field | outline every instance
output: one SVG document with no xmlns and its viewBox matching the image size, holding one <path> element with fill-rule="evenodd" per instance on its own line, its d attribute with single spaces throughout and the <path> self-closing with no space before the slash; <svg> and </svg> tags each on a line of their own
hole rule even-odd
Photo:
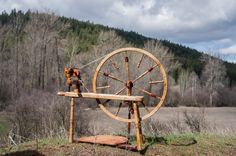
<svg viewBox="0 0 236 156">
<path fill-rule="evenodd" d="M 151 117 L 153 121 L 157 120 L 161 122 L 162 123 L 167 123 L 171 121 L 178 120 L 183 123 L 183 112 L 186 111 L 193 114 L 200 115 L 198 116 L 204 115 L 206 121 L 208 125 L 208 131 L 212 132 L 216 134 L 221 134 L 236 133 L 236 108 L 232 107 L 214 107 L 210 108 L 186 107 L 162 107 L 158 112 Z M 99 133 L 103 132 L 108 133 L 116 134 L 117 133 L 122 133 L 126 131 L 126 129 L 127 125 L 125 123 L 114 120 L 109 117 L 99 109 L 93 110 L 89 109 L 85 109 L 82 113 L 90 118 L 89 125 L 91 126 L 88 126 Z M 126 109 L 120 111 L 120 115 L 125 117 L 127 114 L 126 108 L 122 108 L 122 109 Z M 115 108 L 111 108 L 115 110 L 117 109 Z M 141 110 L 142 113 L 145 110 Z"/>
</svg>

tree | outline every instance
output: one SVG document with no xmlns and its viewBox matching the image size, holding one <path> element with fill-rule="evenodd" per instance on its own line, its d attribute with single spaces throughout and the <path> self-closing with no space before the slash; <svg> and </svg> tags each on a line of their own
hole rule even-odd
<svg viewBox="0 0 236 156">
<path fill-rule="evenodd" d="M 65 57 L 64 48 L 62 43 L 61 34 L 63 32 L 68 28 L 68 24 L 61 22 L 57 16 L 53 14 L 41 13 L 36 12 L 30 14 L 30 20 L 25 29 L 25 33 L 27 34 L 26 42 L 25 42 L 27 49 L 27 55 L 29 59 L 31 66 L 28 67 L 28 73 L 30 73 L 31 87 L 29 88 L 35 87 L 43 89 L 48 88 L 49 83 L 56 80 L 58 85 L 60 82 L 60 78 L 58 78 L 59 70 L 63 68 L 63 64 L 61 63 L 61 59 Z"/>
<path fill-rule="evenodd" d="M 20 60 L 21 53 L 22 47 L 21 48 L 22 44 L 21 44 L 23 37 L 24 33 L 23 32 L 26 22 L 24 16 L 24 14 L 20 11 L 16 12 L 16 10 L 13 10 L 11 14 L 12 18 L 11 23 L 11 28 L 14 40 L 14 47 L 15 65 L 14 70 L 15 68 L 14 87 L 12 90 L 12 92 L 13 96 L 17 95 L 17 94 L 19 91 L 19 67 L 21 63 Z"/>
<path fill-rule="evenodd" d="M 179 62 L 174 60 L 174 56 L 169 50 L 169 48 L 163 45 L 162 42 L 153 40 L 148 40 L 144 45 L 144 49 L 145 49 L 150 52 L 154 54 L 162 64 L 164 66 L 166 73 L 170 74 L 172 72 L 176 69 L 180 67 L 180 63 Z"/>
<path fill-rule="evenodd" d="M 202 73 L 201 79 L 203 86 L 207 89 L 209 96 L 209 105 L 212 106 L 217 104 L 219 96 L 221 96 L 217 93 L 219 93 L 219 89 L 224 87 L 226 82 L 226 69 L 223 63 L 223 61 L 217 58 L 214 58 L 210 56 L 206 55 L 204 55 L 204 56 L 202 59 L 206 64 Z"/>
</svg>

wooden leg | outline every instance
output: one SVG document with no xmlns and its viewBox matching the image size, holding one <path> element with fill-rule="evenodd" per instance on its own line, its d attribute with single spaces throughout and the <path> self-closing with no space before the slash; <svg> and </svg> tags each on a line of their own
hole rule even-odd
<svg viewBox="0 0 236 156">
<path fill-rule="evenodd" d="M 74 98 L 71 98 L 70 105 L 70 131 L 69 142 L 72 143 L 74 142 Z"/>
<path fill-rule="evenodd" d="M 139 110 L 137 103 L 134 102 L 133 104 L 134 114 L 135 124 L 136 134 L 137 146 L 137 150 L 140 151 L 142 149 L 143 139 L 141 124 L 141 120 Z"/>
</svg>

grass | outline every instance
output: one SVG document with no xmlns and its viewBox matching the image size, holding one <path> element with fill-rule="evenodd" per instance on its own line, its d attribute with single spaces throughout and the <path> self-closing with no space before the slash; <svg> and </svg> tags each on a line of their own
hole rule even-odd
<svg viewBox="0 0 236 156">
<path fill-rule="evenodd" d="M 113 147 L 97 145 L 87 144 L 69 144 L 67 139 L 63 138 L 47 138 L 39 140 L 36 147 L 36 141 L 33 141 L 22 144 L 17 147 L 10 147 L 0 150 L 1 153 L 11 153 L 23 151 L 34 152 L 38 152 L 38 155 L 42 154 L 49 155 L 181 155 L 185 156 L 190 155 L 215 155 L 213 156 L 222 155 L 236 155 L 236 135 L 225 135 L 199 134 L 188 133 L 184 134 L 178 134 L 168 135 L 160 137 L 145 137 L 145 143 L 141 152 L 141 154 L 137 152 L 133 152 Z M 131 139 L 132 143 L 135 143 L 135 140 L 133 136 Z"/>
</svg>

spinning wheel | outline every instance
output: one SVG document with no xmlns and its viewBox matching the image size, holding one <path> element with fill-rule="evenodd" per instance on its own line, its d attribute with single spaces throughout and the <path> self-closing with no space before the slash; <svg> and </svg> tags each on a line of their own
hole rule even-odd
<svg viewBox="0 0 236 156">
<path fill-rule="evenodd" d="M 80 91 L 80 85 L 82 85 L 82 81 L 79 76 L 79 70 L 75 68 L 65 68 L 64 72 L 67 79 L 68 92 L 58 92 L 58 95 L 63 96 L 71 97 L 70 110 L 70 137 L 69 139 L 70 143 L 74 143 L 74 102 L 75 98 L 91 98 L 96 100 L 100 108 L 110 117 L 117 120 L 128 123 L 128 135 L 130 132 L 130 128 L 131 122 L 134 122 L 136 131 L 137 147 L 137 151 L 142 149 L 143 138 L 141 125 L 141 121 L 150 117 L 161 107 L 165 99 L 167 92 L 167 79 L 166 74 L 162 65 L 157 58 L 150 53 L 144 50 L 136 48 L 121 48 L 110 53 L 102 60 L 96 69 L 93 79 L 93 93 L 89 92 L 84 93 Z M 90 142 L 103 144 L 105 143 L 111 145 L 111 140 L 125 143 L 128 139 L 123 137 L 113 136 L 95 136 L 93 137 L 79 138 L 79 142 Z M 70 91 L 70 88 L 75 85 L 74 91 Z"/>
<path fill-rule="evenodd" d="M 150 53 L 144 50 L 136 48 L 121 48 L 110 53 L 103 59 L 97 67 L 94 75 L 93 82 L 93 93 L 104 93 L 109 94 L 135 96 L 135 95 L 144 96 L 144 101 L 139 103 L 140 111 L 140 116 L 141 120 L 147 119 L 155 113 L 160 108 L 163 103 L 167 93 L 167 79 L 166 74 L 162 65 L 157 58 Z M 98 103 L 100 108 L 110 117 L 123 122 L 134 122 L 135 118 L 131 118 L 131 114 L 133 113 L 133 106 L 132 102 L 123 101 L 121 102 L 106 100 L 96 99 Z M 128 117 L 126 115 L 125 111 L 128 113 Z M 123 108 L 128 106 L 128 109 Z"/>
</svg>

